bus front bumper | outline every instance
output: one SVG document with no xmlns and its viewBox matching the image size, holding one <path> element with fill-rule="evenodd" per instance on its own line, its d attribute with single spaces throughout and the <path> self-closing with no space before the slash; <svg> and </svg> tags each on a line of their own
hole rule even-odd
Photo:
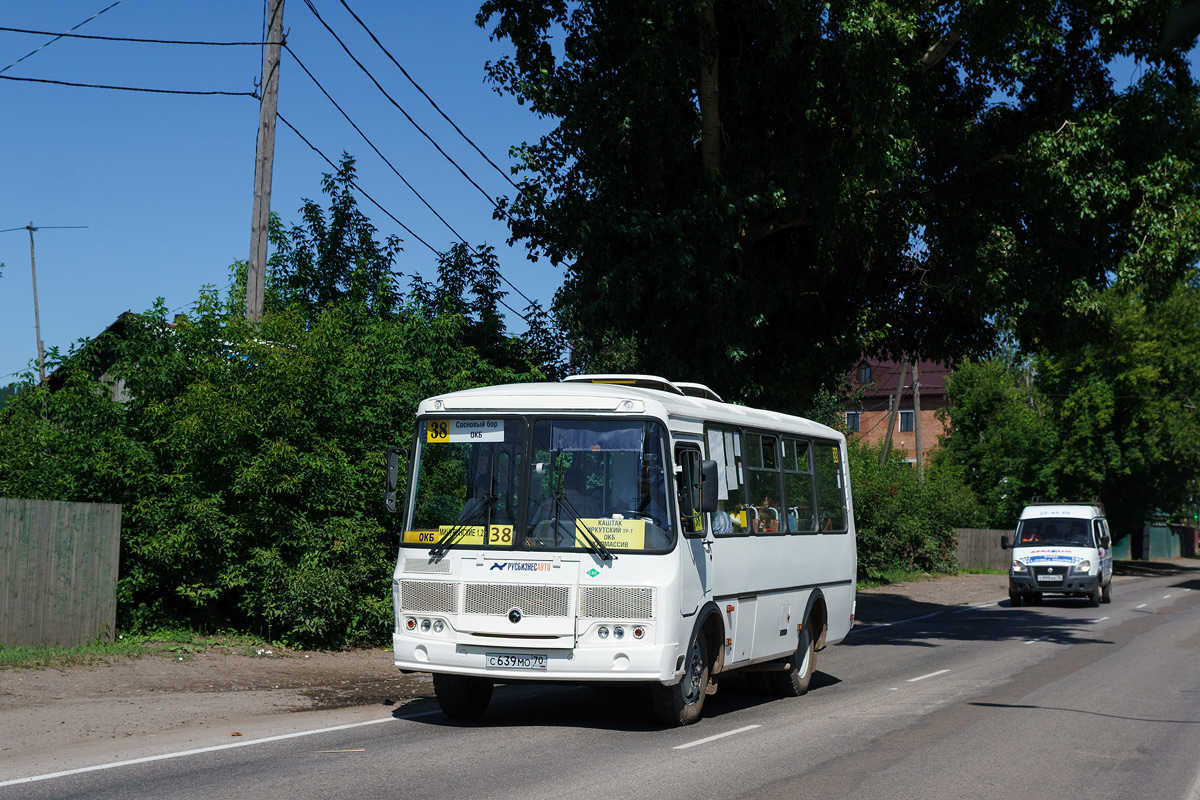
<svg viewBox="0 0 1200 800">
<path fill-rule="evenodd" d="M 465 645 L 448 640 L 444 641 L 424 639 L 393 633 L 394 664 L 400 670 L 482 676 L 501 681 L 626 682 L 656 682 L 670 684 L 678 681 L 681 674 L 676 671 L 677 649 L 675 645 L 659 645 L 628 642 L 626 647 L 577 647 L 569 650 L 526 647 Z M 545 669 L 488 668 L 486 660 L 489 654 L 546 656 Z"/>
</svg>

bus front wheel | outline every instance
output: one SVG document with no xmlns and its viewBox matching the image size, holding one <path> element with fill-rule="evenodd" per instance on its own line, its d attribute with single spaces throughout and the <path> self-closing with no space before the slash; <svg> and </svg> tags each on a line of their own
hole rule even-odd
<svg viewBox="0 0 1200 800">
<path fill-rule="evenodd" d="M 653 713 L 657 722 L 669 728 L 692 724 L 700 718 L 709 680 L 710 658 L 704 635 L 699 633 L 690 648 L 685 663 L 684 675 L 679 682 L 671 686 L 655 685 L 651 687 Z"/>
<path fill-rule="evenodd" d="M 452 718 L 459 719 L 473 719 L 482 715 L 488 706 L 493 692 L 493 685 L 490 680 L 469 676 L 446 674 L 433 674 L 433 681 L 436 699 L 443 713 Z"/>
</svg>

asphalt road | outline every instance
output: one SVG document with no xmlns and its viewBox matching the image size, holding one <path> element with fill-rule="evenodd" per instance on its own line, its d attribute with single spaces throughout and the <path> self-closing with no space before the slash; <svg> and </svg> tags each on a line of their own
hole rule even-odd
<svg viewBox="0 0 1200 800">
<path fill-rule="evenodd" d="M 644 697 L 637 691 L 544 687 L 500 687 L 483 719 L 472 726 L 452 723 L 427 700 L 336 730 L 273 739 L 263 731 L 239 745 L 0 785 L 0 799 L 243 798 L 258 796 L 316 798 L 600 798 L 1006 798 L 1200 798 L 1200 579 L 1177 576 L 1118 578 L 1111 604 L 1092 609 L 1075 600 L 1048 600 L 1044 606 L 1010 608 L 1007 602 L 953 611 L 854 632 L 851 639 L 820 654 L 812 691 L 804 698 L 783 700 L 756 697 L 731 677 L 709 701 L 704 720 L 688 728 L 665 730 L 648 725 Z"/>
</svg>

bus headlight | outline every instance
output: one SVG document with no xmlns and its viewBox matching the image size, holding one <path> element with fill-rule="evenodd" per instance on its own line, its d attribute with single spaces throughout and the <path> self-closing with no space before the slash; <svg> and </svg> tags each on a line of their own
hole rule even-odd
<svg viewBox="0 0 1200 800">
<path fill-rule="evenodd" d="M 600 639 L 607 639 L 610 632 L 607 626 L 602 626 L 597 630 L 597 634 Z"/>
<path fill-rule="evenodd" d="M 625 630 L 622 626 L 618 626 L 614 628 L 613 633 L 615 639 L 623 639 L 625 634 Z"/>
<path fill-rule="evenodd" d="M 421 621 L 420 629 L 423 633 L 427 633 L 431 630 L 432 624 L 430 620 L 425 619 Z"/>
<path fill-rule="evenodd" d="M 1088 573 L 1090 570 L 1090 560 L 1084 560 L 1077 563 L 1074 567 L 1074 571 L 1078 573 Z"/>
<path fill-rule="evenodd" d="M 433 623 L 432 629 L 434 633 L 440 633 L 444 631 L 445 625 L 442 620 L 435 620 Z"/>
</svg>

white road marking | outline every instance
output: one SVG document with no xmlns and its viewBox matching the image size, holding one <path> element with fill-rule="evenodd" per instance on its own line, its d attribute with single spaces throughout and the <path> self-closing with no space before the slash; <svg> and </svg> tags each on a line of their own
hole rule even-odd
<svg viewBox="0 0 1200 800">
<path fill-rule="evenodd" d="M 1136 609 L 1140 609 L 1146 607 L 1146 602 L 1135 607 Z"/>
<path fill-rule="evenodd" d="M 993 606 L 998 606 L 1001 601 L 999 600 L 967 606 L 954 611 L 953 613 L 964 613 L 962 612 Z"/>
<path fill-rule="evenodd" d="M 947 673 L 951 670 L 947 669 L 943 669 L 938 671 L 910 679 L 906 682 L 916 682 Z"/>
<path fill-rule="evenodd" d="M 1168 595 L 1164 595 L 1162 599 L 1169 599 L 1172 595 L 1170 594 L 1166 594 Z"/>
<path fill-rule="evenodd" d="M 1049 638 L 1049 634 L 1045 636 L 1035 639 L 1026 641 L 1025 644 L 1030 644 L 1042 641 Z"/>
<path fill-rule="evenodd" d="M 1097 623 L 1106 620 L 1110 618 L 1109 616 L 1105 616 L 1100 618 L 1094 619 L 1092 621 L 1093 623 Z"/>
<path fill-rule="evenodd" d="M 685 749 L 704 744 L 733 735 L 741 733 L 761 727 L 760 725 L 750 725 L 723 733 L 711 736 L 685 744 L 673 747 L 672 749 Z"/>
<path fill-rule="evenodd" d="M 389 717 L 323 728 L 278 735 L 183 751 L 168 753 L 33 776 L 0 782 L 0 787 L 39 781 L 114 768 L 242 747 L 377 724 L 418 718 L 442 713 L 439 711 L 429 711 L 397 717 Z"/>
<path fill-rule="evenodd" d="M 937 611 L 925 615 L 897 621 L 867 625 L 864 626 L 864 631 L 887 627 L 926 619 L 943 613 L 943 611 Z"/>
</svg>

